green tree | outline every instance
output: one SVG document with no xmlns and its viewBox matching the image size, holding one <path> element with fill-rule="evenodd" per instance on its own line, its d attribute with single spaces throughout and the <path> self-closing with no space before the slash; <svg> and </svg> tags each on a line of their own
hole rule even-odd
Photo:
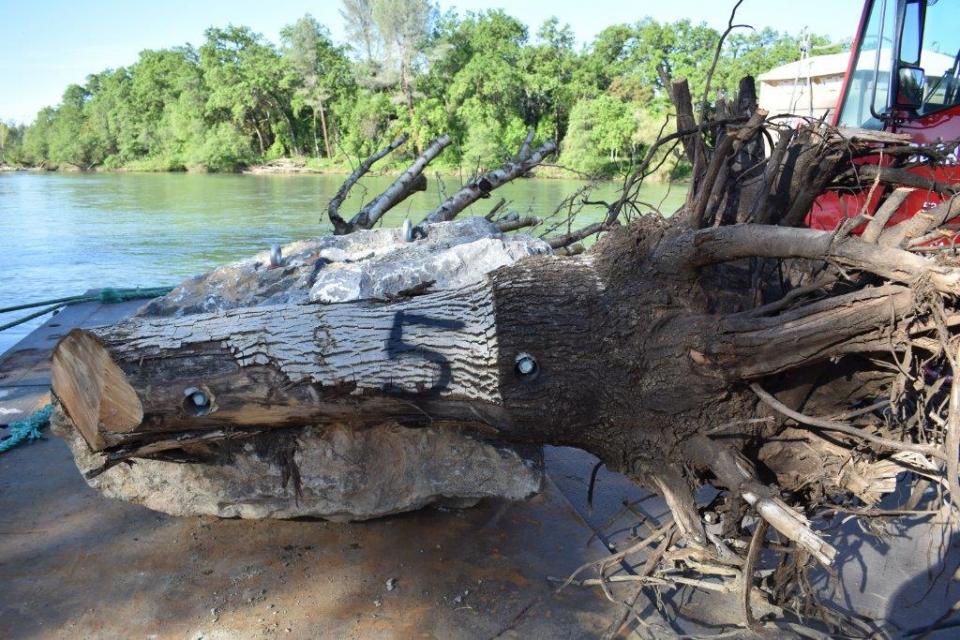
<svg viewBox="0 0 960 640">
<path fill-rule="evenodd" d="M 574 49 L 575 37 L 569 25 L 561 25 L 556 18 L 550 18 L 541 27 L 537 35 L 537 44 L 524 48 L 525 98 L 522 108 L 523 120 L 530 126 L 536 126 L 539 122 L 552 128 L 551 137 L 556 140 L 561 140 L 565 134 L 570 111 L 575 100 L 574 73 L 579 61 Z"/>
<path fill-rule="evenodd" d="M 631 155 L 631 143 L 633 135 L 638 127 L 637 120 L 632 109 L 622 101 L 609 95 L 602 95 L 596 98 L 584 99 L 577 102 L 571 113 L 569 131 L 562 147 L 561 163 L 590 175 L 608 175 L 613 173 L 622 154 Z"/>
<path fill-rule="evenodd" d="M 523 50 L 527 43 L 527 30 L 523 24 L 500 10 L 468 14 L 464 20 L 458 20 L 449 14 L 441 17 L 432 44 L 437 53 L 421 85 L 426 94 L 439 96 L 446 106 L 449 133 L 453 136 L 461 158 L 471 169 L 478 165 L 485 167 L 516 152 L 511 131 L 537 125 L 538 116 L 529 108 Z"/>
<path fill-rule="evenodd" d="M 26 127 L 12 122 L 6 122 L 0 121 L 0 165 L 9 164 L 20 164 L 22 161 L 22 146 L 24 134 Z"/>
<path fill-rule="evenodd" d="M 245 164 L 291 155 L 366 156 L 399 133 L 408 133 L 417 150 L 444 132 L 455 142 L 439 161 L 475 169 L 490 168 L 512 156 L 529 129 L 561 144 L 563 163 L 592 174 L 618 171 L 656 137 L 669 106 L 664 77 L 687 77 L 695 100 L 700 101 L 720 34 L 712 28 L 686 20 L 665 24 L 650 19 L 607 27 L 583 48 L 577 49 L 571 28 L 552 17 L 531 37 L 524 24 L 501 10 L 440 14 L 430 0 L 342 0 L 342 13 L 352 47 L 334 44 L 326 28 L 307 14 L 283 30 L 278 47 L 243 25 L 208 29 L 202 45 L 143 51 L 132 66 L 93 73 L 83 85 L 68 86 L 58 106 L 42 109 L 30 126 L 0 128 L 0 162 L 57 167 L 123 167 L 151 170 L 234 170 Z M 708 100 L 734 93 L 741 75 L 757 75 L 772 67 L 798 59 L 802 41 L 821 54 L 840 49 L 819 36 L 793 35 L 765 29 L 733 31 L 723 44 Z"/>
<path fill-rule="evenodd" d="M 131 127 L 129 136 L 119 142 L 120 153 L 124 158 L 149 159 L 159 168 L 174 169 L 185 168 L 186 162 L 185 146 L 202 143 L 204 125 L 194 126 L 194 133 L 187 139 L 172 134 L 169 121 L 173 109 L 188 108 L 193 111 L 193 118 L 200 124 L 208 97 L 199 64 L 199 54 L 193 47 L 185 46 L 171 49 L 142 51 L 137 62 L 130 70 L 131 77 L 129 99 Z"/>
<path fill-rule="evenodd" d="M 274 47 L 265 41 L 262 36 L 245 27 L 230 26 L 224 29 L 213 28 L 206 30 L 206 41 L 200 48 L 200 67 L 210 92 L 207 102 L 207 116 L 215 121 L 230 121 L 239 130 L 255 139 L 260 156 L 265 156 L 277 141 L 284 152 L 299 151 L 296 139 L 278 140 L 276 135 L 283 121 L 289 126 L 285 132 L 290 136 L 295 136 L 292 108 L 293 79 L 287 64 Z"/>
<path fill-rule="evenodd" d="M 310 109 L 312 121 L 311 131 L 315 156 L 320 156 L 317 134 L 317 120 L 318 114 L 327 158 L 333 156 L 330 132 L 327 121 L 327 105 L 330 101 L 350 92 L 353 88 L 353 80 L 350 67 L 342 49 L 333 45 L 326 28 L 320 24 L 308 13 L 294 24 L 287 27 L 281 33 L 284 44 L 284 53 L 299 83 L 295 91 L 294 110 L 298 116 L 302 106 Z"/>
<path fill-rule="evenodd" d="M 372 0 L 372 15 L 386 49 L 396 62 L 399 78 L 399 84 L 405 99 L 409 114 L 412 120 L 414 111 L 413 80 L 426 45 L 426 40 L 436 16 L 436 8 L 427 0 Z"/>
</svg>

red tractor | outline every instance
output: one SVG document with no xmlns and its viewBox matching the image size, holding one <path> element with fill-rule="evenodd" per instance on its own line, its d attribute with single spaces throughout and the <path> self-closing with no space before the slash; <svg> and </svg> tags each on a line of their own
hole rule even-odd
<svg viewBox="0 0 960 640">
<path fill-rule="evenodd" d="M 934 165 L 908 166 L 905 171 L 954 186 L 960 182 L 958 143 L 960 139 L 960 0 L 866 0 L 837 105 L 832 114 L 832 125 L 910 134 L 907 144 L 937 145 L 944 159 Z M 880 189 L 871 190 L 868 183 L 863 190 L 854 193 L 829 191 L 819 197 L 807 217 L 807 226 L 820 229 L 835 229 L 843 218 L 875 210 L 882 195 Z M 947 190 L 915 188 L 887 224 L 894 224 L 923 210 L 933 207 L 952 194 Z M 889 166 L 890 158 L 873 156 L 861 161 Z M 950 242 L 946 236 L 938 242 Z"/>
</svg>

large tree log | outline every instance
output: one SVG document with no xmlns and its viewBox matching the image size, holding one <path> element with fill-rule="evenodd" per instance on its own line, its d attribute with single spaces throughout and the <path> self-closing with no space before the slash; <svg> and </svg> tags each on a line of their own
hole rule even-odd
<svg viewBox="0 0 960 640">
<path fill-rule="evenodd" d="M 957 282 L 925 258 L 851 239 L 834 248 L 831 233 L 747 226 L 671 235 L 653 225 L 636 224 L 604 242 L 596 254 L 574 258 L 542 257 L 504 267 L 474 286 L 390 302 L 367 301 L 328 306 L 294 304 L 237 309 L 175 318 L 137 319 L 92 332 L 74 331 L 54 351 L 54 392 L 93 448 L 147 443 L 177 434 L 236 427 L 278 428 L 330 422 L 361 425 L 392 419 L 411 426 L 452 422 L 514 441 L 574 445 L 595 453 L 609 465 L 640 477 L 665 463 L 685 440 L 716 423 L 743 418 L 744 397 L 731 393 L 737 379 L 762 377 L 800 366 L 813 366 L 848 353 L 884 351 L 883 325 L 911 314 L 914 301 L 905 287 L 867 289 L 774 316 L 710 313 L 708 300 L 685 295 L 701 266 L 753 255 L 839 259 L 848 267 L 876 270 L 901 280 L 926 278 L 953 293 Z M 873 256 L 891 250 L 901 258 L 899 267 L 877 262 Z"/>
<path fill-rule="evenodd" d="M 192 431 L 240 426 L 280 427 L 301 426 L 326 421 L 368 424 L 391 420 L 422 422 L 425 412 L 431 419 L 472 420 L 500 404 L 495 349 L 496 329 L 490 288 L 479 286 L 383 304 L 289 305 L 234 309 L 223 313 L 128 321 L 95 333 L 75 330 L 60 342 L 53 357 L 54 391 L 83 435 L 98 434 L 106 444 L 129 443 L 142 433 Z M 87 439 L 93 448 L 101 449 L 95 437 Z M 414 402 L 406 398 L 423 395 L 425 399 Z M 493 412 L 488 420 L 499 423 Z"/>
<path fill-rule="evenodd" d="M 751 510 L 789 539 L 792 577 L 782 578 L 780 593 L 809 594 L 803 567 L 809 554 L 828 565 L 836 552 L 805 518 L 818 508 L 878 514 L 850 501 L 853 494 L 872 504 L 906 472 L 918 487 L 902 509 L 911 513 L 926 495 L 923 483 L 935 483 L 938 501 L 959 503 L 956 474 L 960 432 L 960 385 L 945 385 L 958 372 L 960 265 L 951 255 L 910 252 L 957 213 L 954 199 L 889 229 L 883 229 L 903 190 L 887 196 L 879 179 L 864 208 L 831 232 L 796 229 L 821 191 L 831 185 L 848 189 L 849 162 L 893 143 L 902 162 L 902 135 L 838 131 L 820 122 L 809 123 L 777 144 L 770 159 L 748 171 L 739 156 L 754 158 L 764 116 L 696 123 L 682 84 L 673 87 L 688 127 L 676 133 L 694 162 L 694 188 L 686 207 L 671 218 L 640 214 L 637 193 L 658 145 L 625 181 L 621 197 L 607 208 L 602 222 L 551 241 L 555 249 L 603 229 L 607 233 L 589 252 L 573 257 L 536 254 L 466 281 L 449 276 L 446 290 L 434 290 L 430 269 L 456 272 L 463 258 L 429 226 L 426 241 L 437 253 L 411 261 L 415 282 L 404 280 L 404 270 L 382 261 L 403 256 L 404 249 L 371 258 L 382 277 L 378 288 L 363 288 L 364 271 L 346 298 L 314 292 L 327 271 L 326 240 L 289 262 L 262 271 L 258 260 L 249 265 L 272 304 L 251 307 L 231 287 L 231 273 L 200 280 L 232 303 L 188 315 L 145 317 L 88 332 L 74 331 L 59 343 L 54 353 L 54 394 L 89 447 L 102 452 L 103 468 L 129 458 L 193 459 L 194 449 L 254 436 L 278 442 L 294 431 L 398 422 L 407 428 L 449 429 L 516 443 L 574 445 L 665 495 L 683 545 L 662 561 L 695 569 L 710 559 L 745 570 L 739 581 L 748 600 L 766 529 L 745 517 Z M 553 149 L 549 144 L 468 185 L 427 218 L 448 219 L 504 181 L 521 175 Z M 706 481 L 725 491 L 710 504 L 718 518 L 702 518 L 692 490 Z M 347 243 L 336 248 L 342 276 L 354 262 Z M 664 585 L 675 574 L 670 566 L 657 579 Z M 746 559 L 736 555 L 734 541 L 749 549 Z M 280 285 L 296 279 L 298 295 Z M 731 158 L 737 142 L 746 153 Z M 768 224 L 728 224 L 745 219 Z M 865 225 L 866 239 L 853 234 Z"/>
<path fill-rule="evenodd" d="M 136 502 L 170 513 L 254 517 L 317 517 L 361 519 L 417 508 L 431 503 L 462 504 L 486 496 L 519 499 L 537 490 L 541 476 L 540 447 L 512 444 L 441 422 L 404 427 L 394 419 L 378 420 L 376 411 L 359 420 L 352 409 L 344 422 L 325 414 L 321 423 L 309 423 L 307 410 L 297 414 L 297 426 L 282 428 L 225 420 L 220 426 L 183 431 L 110 434 L 111 446 L 96 432 L 80 435 L 77 425 L 101 423 L 115 429 L 142 421 L 142 417 L 116 414 L 109 400 L 96 407 L 93 399 L 85 410 L 97 413 L 74 422 L 58 412 L 57 428 L 73 449 L 77 464 L 91 485 L 107 495 Z M 549 251 L 547 243 L 522 235 L 504 235 L 484 219 L 470 219 L 425 227 L 426 238 L 406 243 L 395 229 L 379 229 L 292 243 L 281 248 L 281 266 L 267 267 L 267 252 L 189 280 L 169 294 L 146 305 L 135 317 L 156 326 L 188 326 L 194 317 L 222 317 L 227 310 L 264 311 L 285 305 L 292 308 L 314 300 L 343 302 L 375 297 L 381 306 L 391 300 L 409 301 L 413 291 L 449 291 L 478 285 L 486 272 L 525 256 Z M 125 375 L 110 363 L 100 370 L 78 372 L 78 389 L 56 383 L 68 405 L 78 406 L 92 386 L 133 412 L 142 410 L 139 398 L 121 393 L 133 389 L 114 383 Z M 81 366 L 86 353 L 69 355 L 65 349 L 57 355 L 60 366 Z M 303 308 L 317 312 L 346 310 L 345 305 L 307 304 Z M 210 388 L 195 387 L 174 402 L 194 401 Z M 369 355 L 357 357 L 355 364 L 374 366 Z M 430 378 L 431 363 L 423 361 L 423 380 Z M 403 326 L 407 333 L 424 329 L 414 323 Z M 388 463 L 392 473 L 370 473 Z M 86 347 L 103 352 L 99 341 L 91 341 Z M 415 356 L 407 369 L 418 375 Z M 138 464 L 116 464 L 133 457 Z"/>
</svg>

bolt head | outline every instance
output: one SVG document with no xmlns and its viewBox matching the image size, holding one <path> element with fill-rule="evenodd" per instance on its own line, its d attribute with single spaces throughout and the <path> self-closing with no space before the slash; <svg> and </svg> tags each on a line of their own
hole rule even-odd
<svg viewBox="0 0 960 640">
<path fill-rule="evenodd" d="M 531 355 L 527 353 L 521 353 L 516 357 L 515 364 L 515 370 L 517 374 L 523 378 L 530 379 L 538 373 L 538 364 L 535 358 Z"/>
</svg>

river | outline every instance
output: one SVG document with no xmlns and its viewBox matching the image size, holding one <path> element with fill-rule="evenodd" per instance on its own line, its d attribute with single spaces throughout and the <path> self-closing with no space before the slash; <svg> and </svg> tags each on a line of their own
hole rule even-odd
<svg viewBox="0 0 960 640">
<path fill-rule="evenodd" d="M 21 172 L 0 172 L 0 307 L 78 294 L 92 288 L 174 285 L 189 276 L 280 243 L 329 233 L 325 206 L 345 178 L 339 175 L 218 175 L 111 173 L 79 174 Z M 523 179 L 509 183 L 468 211 L 482 216 L 501 195 L 510 201 L 509 208 L 525 215 L 548 216 L 564 198 L 584 183 L 572 180 Z M 453 177 L 441 183 L 431 177 L 429 190 L 414 195 L 385 217 L 384 224 L 395 227 L 407 216 L 415 222 L 461 184 Z M 641 198 L 670 213 L 681 204 L 685 188 L 654 183 L 644 186 Z M 373 177 L 362 180 L 341 210 L 346 216 L 390 183 L 391 178 Z M 0 333 L 0 354 L 46 319 L 42 317 Z M 610 182 L 593 192 L 594 199 L 610 199 L 619 185 Z M 583 212 L 576 226 L 599 220 L 599 212 Z M 0 325 L 29 312 L 21 311 L 0 315 Z"/>
</svg>

